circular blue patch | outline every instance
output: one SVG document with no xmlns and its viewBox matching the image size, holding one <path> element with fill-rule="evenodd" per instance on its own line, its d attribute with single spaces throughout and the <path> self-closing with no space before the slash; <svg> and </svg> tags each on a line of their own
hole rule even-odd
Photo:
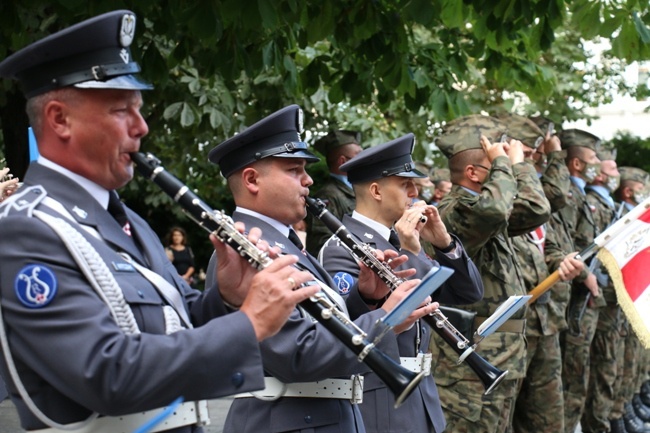
<svg viewBox="0 0 650 433">
<path fill-rule="evenodd" d="M 57 281 L 53 272 L 48 268 L 41 264 L 33 264 L 26 266 L 19 271 L 15 279 L 15 291 L 18 298 L 22 304 L 30 308 L 40 308 L 49 304 L 56 294 L 57 290 Z"/>
<path fill-rule="evenodd" d="M 341 272 L 337 272 L 333 277 L 334 282 L 335 282 L 339 292 L 342 295 L 348 295 L 354 283 L 353 277 L 349 273 Z"/>
</svg>

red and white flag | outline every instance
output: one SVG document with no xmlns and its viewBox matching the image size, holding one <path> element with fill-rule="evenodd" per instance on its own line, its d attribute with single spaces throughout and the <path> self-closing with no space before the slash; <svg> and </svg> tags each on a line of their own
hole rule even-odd
<svg viewBox="0 0 650 433">
<path fill-rule="evenodd" d="M 645 348 L 650 348 L 650 197 L 624 216 L 593 241 L 599 246 L 598 257 L 605 266 L 614 284 L 619 304 L 623 310 L 636 334 Z"/>
</svg>

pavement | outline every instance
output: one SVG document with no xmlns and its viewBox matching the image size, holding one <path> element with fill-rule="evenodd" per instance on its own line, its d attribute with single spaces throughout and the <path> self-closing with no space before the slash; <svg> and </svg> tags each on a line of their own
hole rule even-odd
<svg viewBox="0 0 650 433">
<path fill-rule="evenodd" d="M 212 423 L 204 428 L 205 433 L 223 433 L 223 425 L 228 410 L 232 402 L 232 398 L 223 398 L 208 401 L 208 407 Z M 24 432 L 21 428 L 15 408 L 9 399 L 0 403 L 0 433 L 20 433 Z M 575 433 L 581 433 L 582 431 L 579 425 Z"/>
<path fill-rule="evenodd" d="M 226 414 L 232 402 L 232 398 L 223 398 L 223 399 L 208 400 L 208 407 L 212 423 L 204 428 L 205 433 L 223 433 L 223 424 L 225 420 Z M 0 402 L 0 433 L 22 433 L 25 431 L 21 429 L 17 413 L 13 404 L 9 399 Z"/>
</svg>

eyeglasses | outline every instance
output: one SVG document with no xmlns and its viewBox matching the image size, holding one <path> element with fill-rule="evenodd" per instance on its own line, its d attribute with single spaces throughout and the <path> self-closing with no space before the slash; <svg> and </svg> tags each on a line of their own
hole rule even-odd
<svg viewBox="0 0 650 433">
<path fill-rule="evenodd" d="M 485 169 L 487 171 L 491 170 L 487 167 L 480 164 L 471 164 L 475 167 L 479 167 Z"/>
</svg>

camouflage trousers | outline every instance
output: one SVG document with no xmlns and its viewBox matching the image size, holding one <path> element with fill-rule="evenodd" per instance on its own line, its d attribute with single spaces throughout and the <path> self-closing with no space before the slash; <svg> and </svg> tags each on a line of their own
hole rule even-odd
<svg viewBox="0 0 650 433">
<path fill-rule="evenodd" d="M 562 358 L 558 333 L 548 336 L 527 336 L 527 364 L 526 377 L 522 380 L 514 411 L 512 431 L 516 433 L 564 432 L 564 403 L 561 378 L 562 366 Z"/>
<path fill-rule="evenodd" d="M 642 345 L 634 332 L 628 325 L 627 334 L 624 339 L 624 351 L 622 364 L 623 368 L 616 370 L 621 378 L 617 378 L 620 385 L 617 390 L 615 403 L 611 413 L 611 418 L 616 419 L 622 417 L 625 412 L 624 406 L 627 402 L 631 401 L 635 393 L 639 393 L 640 384 L 638 384 L 638 378 L 641 374 L 640 365 L 642 353 Z"/>
<path fill-rule="evenodd" d="M 579 324 L 579 332 L 566 331 L 563 336 L 563 356 L 562 379 L 564 398 L 564 424 L 566 433 L 574 433 L 582 415 L 588 390 L 590 371 L 590 350 L 598 322 L 599 309 L 588 307 Z"/>
<path fill-rule="evenodd" d="M 510 379 L 506 378 L 488 395 L 482 395 L 486 390 L 480 381 L 473 381 L 465 380 L 457 382 L 450 386 L 438 386 L 439 395 L 443 406 L 443 410 L 447 424 L 444 433 L 506 433 L 511 422 L 515 398 L 521 379 Z M 457 407 L 463 407 L 456 412 Z M 466 417 L 459 415 L 463 413 Z"/>
<path fill-rule="evenodd" d="M 611 414 L 622 375 L 618 375 L 618 370 L 622 369 L 624 350 L 624 339 L 621 334 L 623 330 L 624 317 L 619 305 L 610 305 L 600 308 L 597 329 L 591 346 L 590 365 L 590 379 L 584 413 L 581 422 L 582 427 L 585 432 L 609 431 Z M 617 375 L 619 380 L 617 384 Z"/>
</svg>

